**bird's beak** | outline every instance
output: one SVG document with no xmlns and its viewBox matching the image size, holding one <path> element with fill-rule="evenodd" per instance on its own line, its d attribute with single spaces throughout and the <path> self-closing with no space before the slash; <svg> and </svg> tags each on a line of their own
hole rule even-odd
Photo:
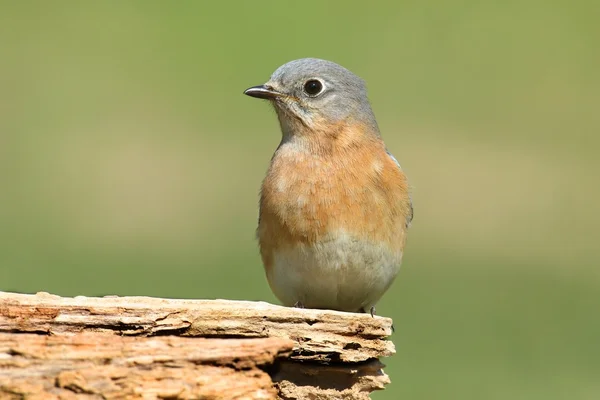
<svg viewBox="0 0 600 400">
<path fill-rule="evenodd" d="M 266 85 L 260 85 L 252 87 L 245 90 L 244 94 L 252 97 L 264 99 L 273 99 L 283 95 L 282 93 L 275 90 L 271 87 Z"/>
</svg>

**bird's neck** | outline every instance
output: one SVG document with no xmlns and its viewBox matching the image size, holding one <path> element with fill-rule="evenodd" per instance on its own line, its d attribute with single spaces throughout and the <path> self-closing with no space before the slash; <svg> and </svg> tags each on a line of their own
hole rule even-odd
<svg viewBox="0 0 600 400">
<path fill-rule="evenodd" d="M 335 124 L 314 122 L 309 126 L 300 120 L 285 118 L 280 118 L 280 123 L 282 131 L 282 140 L 281 144 L 288 144 L 300 151 L 313 154 L 326 156 L 339 152 L 346 153 L 366 145 L 373 145 L 373 143 L 382 143 L 381 139 L 376 126 L 375 127 L 346 120 Z"/>
</svg>

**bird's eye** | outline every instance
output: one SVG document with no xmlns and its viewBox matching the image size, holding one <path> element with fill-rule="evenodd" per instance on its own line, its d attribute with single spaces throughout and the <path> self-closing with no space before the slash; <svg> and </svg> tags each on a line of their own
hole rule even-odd
<svg viewBox="0 0 600 400">
<path fill-rule="evenodd" d="M 306 94 L 312 97 L 317 96 L 323 89 L 323 85 L 320 81 L 315 79 L 312 79 L 305 82 L 304 86 L 304 90 Z"/>
</svg>

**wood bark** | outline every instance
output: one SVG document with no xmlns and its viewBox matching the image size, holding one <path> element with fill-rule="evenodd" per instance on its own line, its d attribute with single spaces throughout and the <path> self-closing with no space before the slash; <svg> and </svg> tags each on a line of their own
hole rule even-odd
<svg viewBox="0 0 600 400">
<path fill-rule="evenodd" d="M 313 399 L 367 399 L 373 390 L 383 389 L 389 380 L 379 359 L 394 354 L 394 345 L 387 338 L 391 333 L 391 320 L 383 317 L 332 311 L 288 308 L 260 302 L 217 300 L 182 300 L 141 297 L 85 297 L 65 298 L 44 293 L 33 295 L 0 292 L 0 399 Z"/>
</svg>

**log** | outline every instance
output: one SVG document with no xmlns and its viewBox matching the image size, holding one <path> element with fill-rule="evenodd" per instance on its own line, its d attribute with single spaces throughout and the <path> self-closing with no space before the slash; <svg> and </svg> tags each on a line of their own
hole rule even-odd
<svg viewBox="0 0 600 400">
<path fill-rule="evenodd" d="M 379 359 L 395 353 L 393 343 L 386 338 L 391 334 L 392 322 L 389 318 L 336 311 L 289 308 L 262 302 L 219 300 L 188 300 L 141 297 L 61 297 L 44 293 L 34 295 L 0 292 L 0 399 L 298 399 L 369 399 L 371 391 L 383 389 L 389 380 Z"/>
</svg>

